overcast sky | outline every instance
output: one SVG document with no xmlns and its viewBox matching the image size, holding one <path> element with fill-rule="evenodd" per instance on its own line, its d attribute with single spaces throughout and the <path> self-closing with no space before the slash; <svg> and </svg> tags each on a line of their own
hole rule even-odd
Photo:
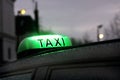
<svg viewBox="0 0 120 80">
<path fill-rule="evenodd" d="M 91 39 L 95 40 L 96 38 L 96 29 L 98 25 L 103 24 L 105 28 L 106 27 L 107 27 L 110 22 L 115 15 L 119 10 L 120 12 L 120 0 L 37 0 L 38 4 L 39 11 L 40 17 L 40 23 L 41 23 L 43 27 L 41 27 L 45 29 L 49 29 L 52 31 L 56 33 L 61 33 L 72 37 L 79 38 L 83 38 L 81 37 L 85 34 L 83 33 L 88 33 Z M 33 16 L 34 5 L 32 2 L 32 0 L 16 0 L 15 5 L 15 14 L 17 14 L 17 11 L 23 8 L 24 8 L 27 10 L 27 14 L 29 14 Z M 102 30 L 101 31 L 102 33 Z"/>
</svg>

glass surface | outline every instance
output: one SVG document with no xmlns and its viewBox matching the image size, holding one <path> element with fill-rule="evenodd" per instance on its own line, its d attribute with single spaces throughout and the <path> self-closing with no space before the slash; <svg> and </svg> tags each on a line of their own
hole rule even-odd
<svg viewBox="0 0 120 80">
<path fill-rule="evenodd" d="M 29 74 L 24 74 L 11 76 L 10 77 L 0 78 L 0 80 L 31 80 L 32 76 L 32 73 L 27 73 Z"/>
<path fill-rule="evenodd" d="M 61 69 L 54 69 L 51 74 L 50 79 L 51 80 L 119 80 L 120 78 L 119 74 L 120 74 L 119 70 L 120 68 L 118 67 L 90 67 L 82 68 L 84 67 L 80 68 L 75 68 L 77 67 L 73 68 L 69 68 L 65 69 L 64 67 L 64 69 L 60 68 Z"/>
</svg>

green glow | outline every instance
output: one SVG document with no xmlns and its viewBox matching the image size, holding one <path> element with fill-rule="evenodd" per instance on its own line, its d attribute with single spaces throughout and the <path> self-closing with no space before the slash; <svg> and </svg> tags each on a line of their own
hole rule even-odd
<svg viewBox="0 0 120 80">
<path fill-rule="evenodd" d="M 52 48 L 61 47 L 65 47 L 72 46 L 72 44 L 70 38 L 66 37 L 68 36 L 60 35 L 42 35 L 38 36 L 34 36 L 25 38 L 20 44 L 18 48 L 18 53 L 23 51 L 32 49 L 47 48 Z"/>
</svg>

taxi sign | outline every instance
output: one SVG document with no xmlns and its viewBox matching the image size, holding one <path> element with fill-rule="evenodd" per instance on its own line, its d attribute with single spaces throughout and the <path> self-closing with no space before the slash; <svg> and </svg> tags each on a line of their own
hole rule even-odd
<svg viewBox="0 0 120 80">
<path fill-rule="evenodd" d="M 28 37 L 23 40 L 22 41 L 19 46 L 18 49 L 18 53 L 26 50 L 34 49 L 49 48 L 65 47 L 72 46 L 72 44 L 70 38 L 66 36 L 62 35 L 39 35 L 41 36 L 36 36 Z"/>
</svg>

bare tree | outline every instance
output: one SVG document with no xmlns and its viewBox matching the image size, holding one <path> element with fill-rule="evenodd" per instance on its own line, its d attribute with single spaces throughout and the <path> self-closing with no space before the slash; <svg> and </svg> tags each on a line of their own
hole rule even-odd
<svg viewBox="0 0 120 80">
<path fill-rule="evenodd" d="M 82 41 L 83 39 L 83 44 L 89 43 L 93 42 L 90 40 L 90 35 L 89 37 L 88 33 L 85 33 L 83 36 Z"/>
<path fill-rule="evenodd" d="M 114 18 L 113 19 L 110 24 L 109 29 L 105 29 L 106 39 L 111 39 L 120 38 L 120 14 L 116 14 Z"/>
</svg>

